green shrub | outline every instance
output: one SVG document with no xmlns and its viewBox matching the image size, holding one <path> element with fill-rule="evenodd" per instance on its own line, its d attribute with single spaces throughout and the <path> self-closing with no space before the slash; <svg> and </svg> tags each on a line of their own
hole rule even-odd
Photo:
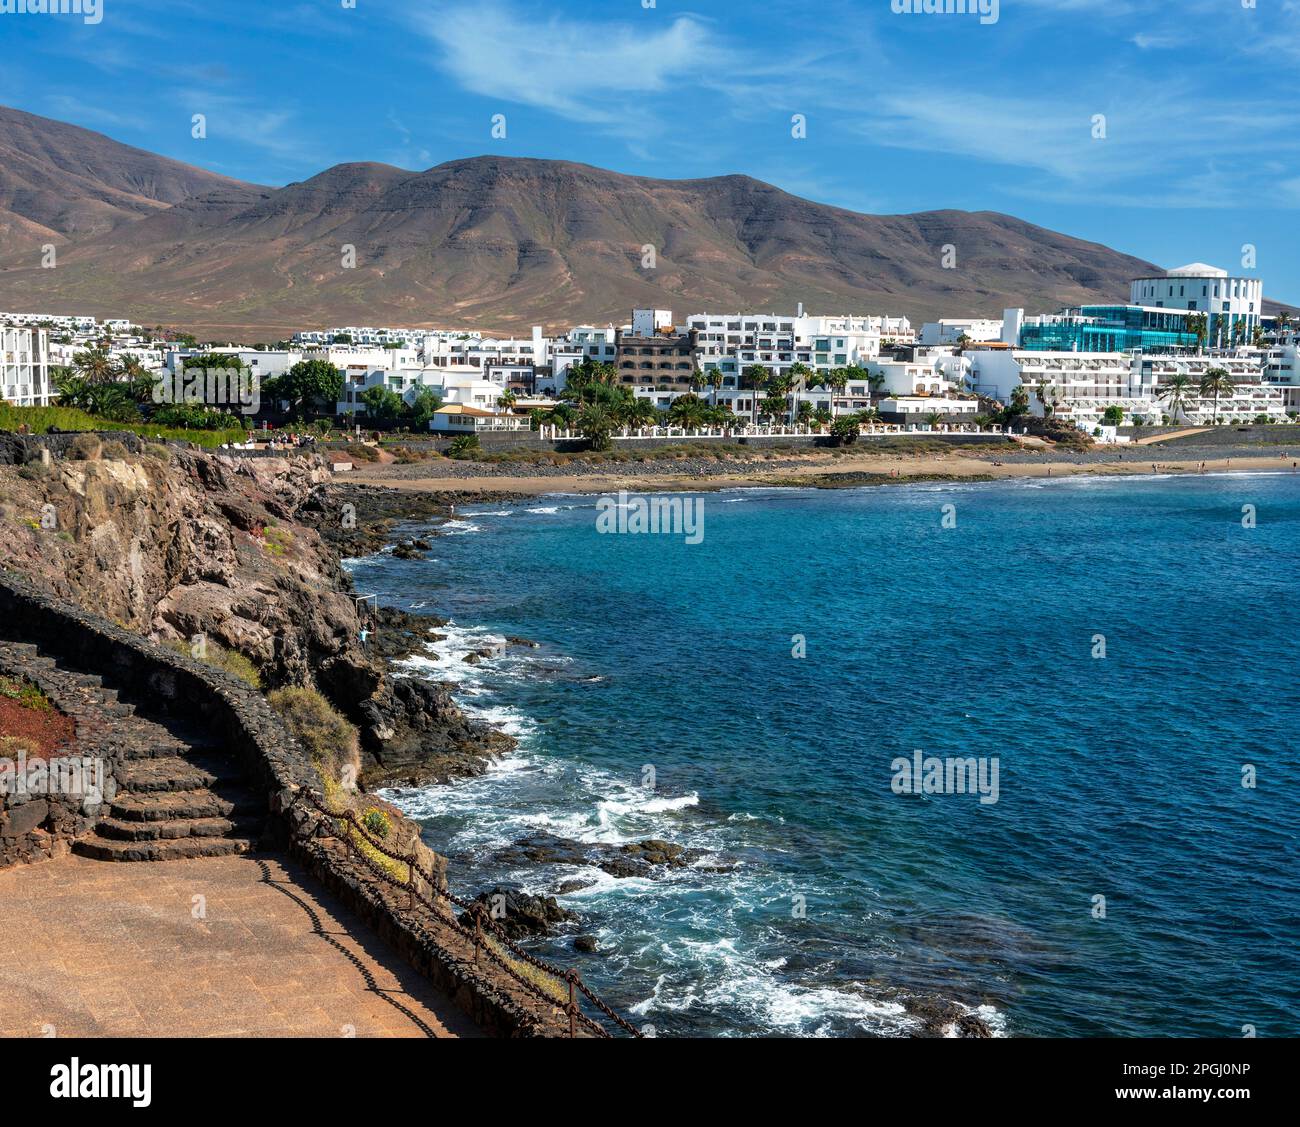
<svg viewBox="0 0 1300 1127">
<path fill-rule="evenodd" d="M 241 419 L 232 413 L 217 410 L 197 404 L 175 404 L 158 407 L 150 417 L 151 423 L 166 427 L 175 427 L 183 429 L 216 430 L 227 430 L 241 427 Z"/>
<path fill-rule="evenodd" d="M 55 428 L 61 431 L 78 431 L 129 430 L 149 439 L 166 439 L 189 442 L 207 447 L 246 441 L 247 431 L 243 426 L 233 429 L 216 431 L 175 429 L 133 419 L 124 421 L 95 415 L 73 407 L 19 407 L 0 401 L 0 430 L 16 431 L 25 424 L 31 434 L 44 434 Z"/>
<path fill-rule="evenodd" d="M 377 809 L 373 809 L 366 812 L 361 819 L 362 826 L 373 836 L 380 839 L 384 839 L 388 837 L 391 831 L 391 824 L 386 813 Z"/>
<path fill-rule="evenodd" d="M 448 452 L 451 459 L 472 460 L 482 448 L 477 434 L 459 435 L 452 440 Z"/>
<path fill-rule="evenodd" d="M 40 689 L 26 681 L 0 676 L 0 695 L 16 701 L 22 706 L 39 712 L 49 712 L 53 710 L 52 704 Z"/>
<path fill-rule="evenodd" d="M 379 452 L 377 448 L 358 443 L 346 446 L 345 451 L 354 461 L 373 462 L 379 459 Z"/>
<path fill-rule="evenodd" d="M 262 686 L 262 677 L 256 665 L 242 653 L 222 646 L 209 639 L 205 643 L 199 660 L 230 673 L 251 686 L 260 690 Z M 166 643 L 170 648 L 190 656 L 195 656 L 191 643 L 183 639 L 177 639 Z"/>
<path fill-rule="evenodd" d="M 329 780 L 338 781 L 345 766 L 356 761 L 359 751 L 358 730 L 338 713 L 318 691 L 304 687 L 287 687 L 268 693 L 268 701 L 281 716 L 292 734 L 303 744 L 317 767 Z"/>
</svg>

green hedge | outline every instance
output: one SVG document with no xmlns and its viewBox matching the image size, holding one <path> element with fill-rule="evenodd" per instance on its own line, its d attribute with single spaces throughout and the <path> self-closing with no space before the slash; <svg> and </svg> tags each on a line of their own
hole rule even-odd
<svg viewBox="0 0 1300 1127">
<path fill-rule="evenodd" d="M 248 433 L 244 428 L 217 430 L 183 429 L 150 425 L 146 422 L 127 424 L 97 417 L 77 409 L 61 407 L 17 407 L 0 401 L 0 430 L 17 431 L 24 423 L 32 434 L 43 434 L 54 428 L 64 431 L 131 431 L 145 438 L 160 437 L 167 440 L 191 442 L 206 447 L 245 441 Z"/>
</svg>

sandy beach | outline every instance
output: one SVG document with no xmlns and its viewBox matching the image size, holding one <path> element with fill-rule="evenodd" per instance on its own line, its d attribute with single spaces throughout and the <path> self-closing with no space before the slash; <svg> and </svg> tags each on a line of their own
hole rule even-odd
<svg viewBox="0 0 1300 1127">
<path fill-rule="evenodd" d="M 886 483 L 890 480 L 923 479 L 980 480 L 1008 478 L 1101 475 L 1296 472 L 1300 446 L 1295 451 L 1272 453 L 1235 447 L 1227 451 L 1163 451 L 1156 447 L 1098 450 L 1082 454 L 1067 452 L 1013 453 L 1000 457 L 947 454 L 852 453 L 837 457 L 824 453 L 785 455 L 774 461 L 718 463 L 706 472 L 677 472 L 616 463 L 584 467 L 584 472 L 510 473 L 508 467 L 492 466 L 492 472 L 474 473 L 476 464 L 441 460 L 412 465 L 368 465 L 340 476 L 341 481 L 421 492 L 503 492 L 527 494 L 627 491 L 712 490 L 759 485 L 821 485 Z"/>
</svg>

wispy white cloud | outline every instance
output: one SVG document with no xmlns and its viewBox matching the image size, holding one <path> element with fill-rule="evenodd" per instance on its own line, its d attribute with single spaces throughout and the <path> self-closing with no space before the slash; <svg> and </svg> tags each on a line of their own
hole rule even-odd
<svg viewBox="0 0 1300 1127">
<path fill-rule="evenodd" d="M 652 125 L 658 120 L 643 99 L 670 91 L 675 83 L 696 79 L 730 63 L 732 52 L 704 21 L 687 15 L 634 28 L 629 22 L 598 22 L 529 14 L 496 2 L 416 10 L 410 17 L 415 27 L 439 48 L 438 65 L 464 89 L 483 96 L 548 110 L 574 121 L 604 126 Z"/>
<path fill-rule="evenodd" d="M 314 162 L 319 167 L 326 167 L 319 146 L 307 139 L 297 121 L 297 116 L 291 108 L 269 108 L 244 96 L 217 92 L 203 87 L 190 87 L 175 90 L 176 101 L 187 115 L 199 113 L 206 116 L 207 139 L 237 142 L 261 151 L 271 157 L 289 163 Z"/>
</svg>

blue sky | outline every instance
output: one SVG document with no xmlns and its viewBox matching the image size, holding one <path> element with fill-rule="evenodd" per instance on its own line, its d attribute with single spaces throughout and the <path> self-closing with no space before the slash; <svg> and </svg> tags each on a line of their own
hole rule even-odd
<svg viewBox="0 0 1300 1127">
<path fill-rule="evenodd" d="M 459 157 L 495 153 L 576 160 L 630 173 L 672 178 L 743 172 L 804 196 L 861 211 L 891 213 L 940 208 L 1001 211 L 1170 266 L 1199 259 L 1242 273 L 1242 244 L 1253 244 L 1268 296 L 1300 304 L 1300 0 L 1001 0 L 997 21 L 981 26 L 977 16 L 894 13 L 890 0 L 652 0 L 420 0 L 286 0 L 103 0 L 103 21 L 91 26 L 72 16 L 0 14 L 0 102 L 105 132 L 120 140 L 243 179 L 280 186 L 344 161 L 373 160 L 418 170 Z M 194 113 L 207 114 L 207 139 L 189 135 Z M 506 138 L 491 137 L 492 115 L 506 115 Z M 806 115 L 807 137 L 790 135 L 794 114 Z M 1095 137 L 1095 115 L 1104 115 L 1105 137 Z"/>
</svg>

